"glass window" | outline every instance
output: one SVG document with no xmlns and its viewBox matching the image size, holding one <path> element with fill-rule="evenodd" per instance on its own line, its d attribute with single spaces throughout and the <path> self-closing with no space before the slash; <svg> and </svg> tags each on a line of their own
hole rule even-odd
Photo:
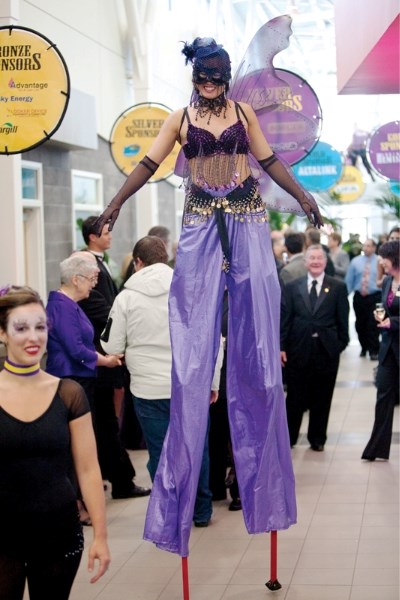
<svg viewBox="0 0 400 600">
<path fill-rule="evenodd" d="M 72 172 L 72 190 L 73 222 L 74 249 L 86 247 L 81 232 L 82 223 L 87 217 L 95 215 L 100 215 L 103 209 L 102 175 L 97 173 L 85 172 L 74 170 Z"/>
<path fill-rule="evenodd" d="M 40 174 L 41 164 L 37 165 L 34 163 L 29 164 L 26 160 L 22 164 L 21 172 L 22 178 L 22 200 L 36 200 L 40 199 Z"/>
<path fill-rule="evenodd" d="M 75 249 L 81 249 L 86 247 L 82 234 L 82 226 L 83 222 L 90 216 L 94 214 L 92 211 L 87 211 L 75 210 L 75 222 L 74 241 L 75 239 L 74 245 Z"/>
<path fill-rule="evenodd" d="M 97 205 L 97 180 L 89 177 L 76 175 L 74 177 L 74 203 L 78 204 L 93 205 Z"/>
</svg>

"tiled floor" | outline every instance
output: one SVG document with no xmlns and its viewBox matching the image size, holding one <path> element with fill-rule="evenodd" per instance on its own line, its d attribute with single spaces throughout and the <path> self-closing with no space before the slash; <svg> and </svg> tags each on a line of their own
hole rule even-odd
<svg viewBox="0 0 400 600">
<path fill-rule="evenodd" d="M 304 436 L 293 450 L 293 460 L 297 483 L 298 523 L 287 531 L 278 533 L 278 577 L 282 585 L 282 590 L 271 592 L 264 586 L 269 577 L 269 535 L 249 536 L 244 527 L 241 512 L 229 512 L 225 501 L 215 502 L 212 522 L 207 529 L 192 529 L 189 563 L 190 583 L 190 600 L 309 600 L 399 600 L 399 413 L 396 407 L 395 432 L 390 461 L 369 463 L 360 460 L 361 453 L 370 433 L 374 416 L 375 389 L 372 383 L 372 369 L 377 364 L 359 357 L 359 343 L 353 342 L 343 354 L 330 419 L 328 441 L 324 453 L 316 453 L 310 450 Z M 117 501 L 107 500 L 107 507 L 112 564 L 107 574 L 96 585 L 90 585 L 84 557 L 70 600 L 182 600 L 181 569 L 179 556 L 159 550 L 141 539 L 147 498 Z M 135 451 L 131 454 L 138 474 L 138 484 L 149 484 L 146 468 L 146 451 Z M 89 539 L 91 533 L 88 528 L 85 532 Z"/>
</svg>

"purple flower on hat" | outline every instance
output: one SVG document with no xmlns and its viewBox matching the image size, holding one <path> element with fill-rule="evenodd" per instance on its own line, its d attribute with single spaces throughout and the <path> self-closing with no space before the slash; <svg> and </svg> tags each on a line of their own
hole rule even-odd
<svg viewBox="0 0 400 600">
<path fill-rule="evenodd" d="M 4 285 L 6 286 L 0 287 L 0 297 L 4 296 L 5 295 L 10 291 L 11 287 L 12 286 L 8 284 Z"/>
</svg>

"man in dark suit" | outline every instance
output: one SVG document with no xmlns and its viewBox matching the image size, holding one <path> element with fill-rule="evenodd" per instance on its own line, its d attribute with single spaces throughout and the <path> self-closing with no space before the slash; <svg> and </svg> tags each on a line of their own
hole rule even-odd
<svg viewBox="0 0 400 600">
<path fill-rule="evenodd" d="M 114 403 L 114 390 L 123 387 L 124 383 L 123 379 L 122 368 L 109 369 L 98 367 L 94 395 L 93 418 L 98 450 L 99 461 L 103 477 L 111 482 L 112 488 L 112 495 L 113 499 L 145 496 L 150 494 L 150 490 L 136 485 L 133 481 L 135 471 L 128 454 L 120 439 L 119 432 L 119 426 Z M 79 304 L 93 325 L 95 333 L 94 342 L 97 351 L 104 354 L 100 341 L 100 337 L 107 323 L 109 313 L 115 298 L 118 292 L 107 264 L 104 259 L 104 252 L 111 247 L 112 234 L 108 230 L 108 225 L 104 226 L 101 235 L 97 236 L 94 229 L 94 224 L 97 218 L 93 216 L 86 219 L 83 224 L 82 233 L 88 250 L 96 259 L 99 270 L 97 283 L 86 300 L 82 300 Z"/>
<path fill-rule="evenodd" d="M 282 291 L 281 324 L 281 360 L 286 374 L 287 392 L 286 400 L 288 423 L 291 445 L 296 445 L 304 411 L 309 408 L 308 439 L 313 450 L 322 452 L 327 438 L 327 429 L 330 409 L 339 363 L 340 354 L 349 342 L 348 324 L 349 308 L 346 286 L 343 282 L 325 274 L 327 259 L 324 249 L 319 245 L 311 245 L 305 252 L 305 263 L 307 275 L 288 283 Z"/>
</svg>

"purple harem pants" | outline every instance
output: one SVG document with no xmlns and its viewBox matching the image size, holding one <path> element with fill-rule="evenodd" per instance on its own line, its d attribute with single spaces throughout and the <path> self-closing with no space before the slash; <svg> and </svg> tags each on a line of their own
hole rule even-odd
<svg viewBox="0 0 400 600">
<path fill-rule="evenodd" d="M 187 556 L 194 507 L 209 413 L 211 383 L 220 340 L 223 292 L 226 284 L 229 295 L 227 378 L 228 409 L 235 464 L 246 527 L 250 534 L 286 529 L 296 522 L 295 488 L 281 375 L 279 336 L 280 306 L 280 290 L 272 248 L 268 223 L 249 219 L 242 222 L 225 213 L 231 251 L 231 265 L 228 274 L 221 270 L 223 255 L 214 215 L 201 222 L 185 225 L 181 235 L 169 300 L 169 317 L 173 358 L 170 426 L 166 436 L 147 511 L 144 539 L 155 543 L 159 548 Z"/>
</svg>

